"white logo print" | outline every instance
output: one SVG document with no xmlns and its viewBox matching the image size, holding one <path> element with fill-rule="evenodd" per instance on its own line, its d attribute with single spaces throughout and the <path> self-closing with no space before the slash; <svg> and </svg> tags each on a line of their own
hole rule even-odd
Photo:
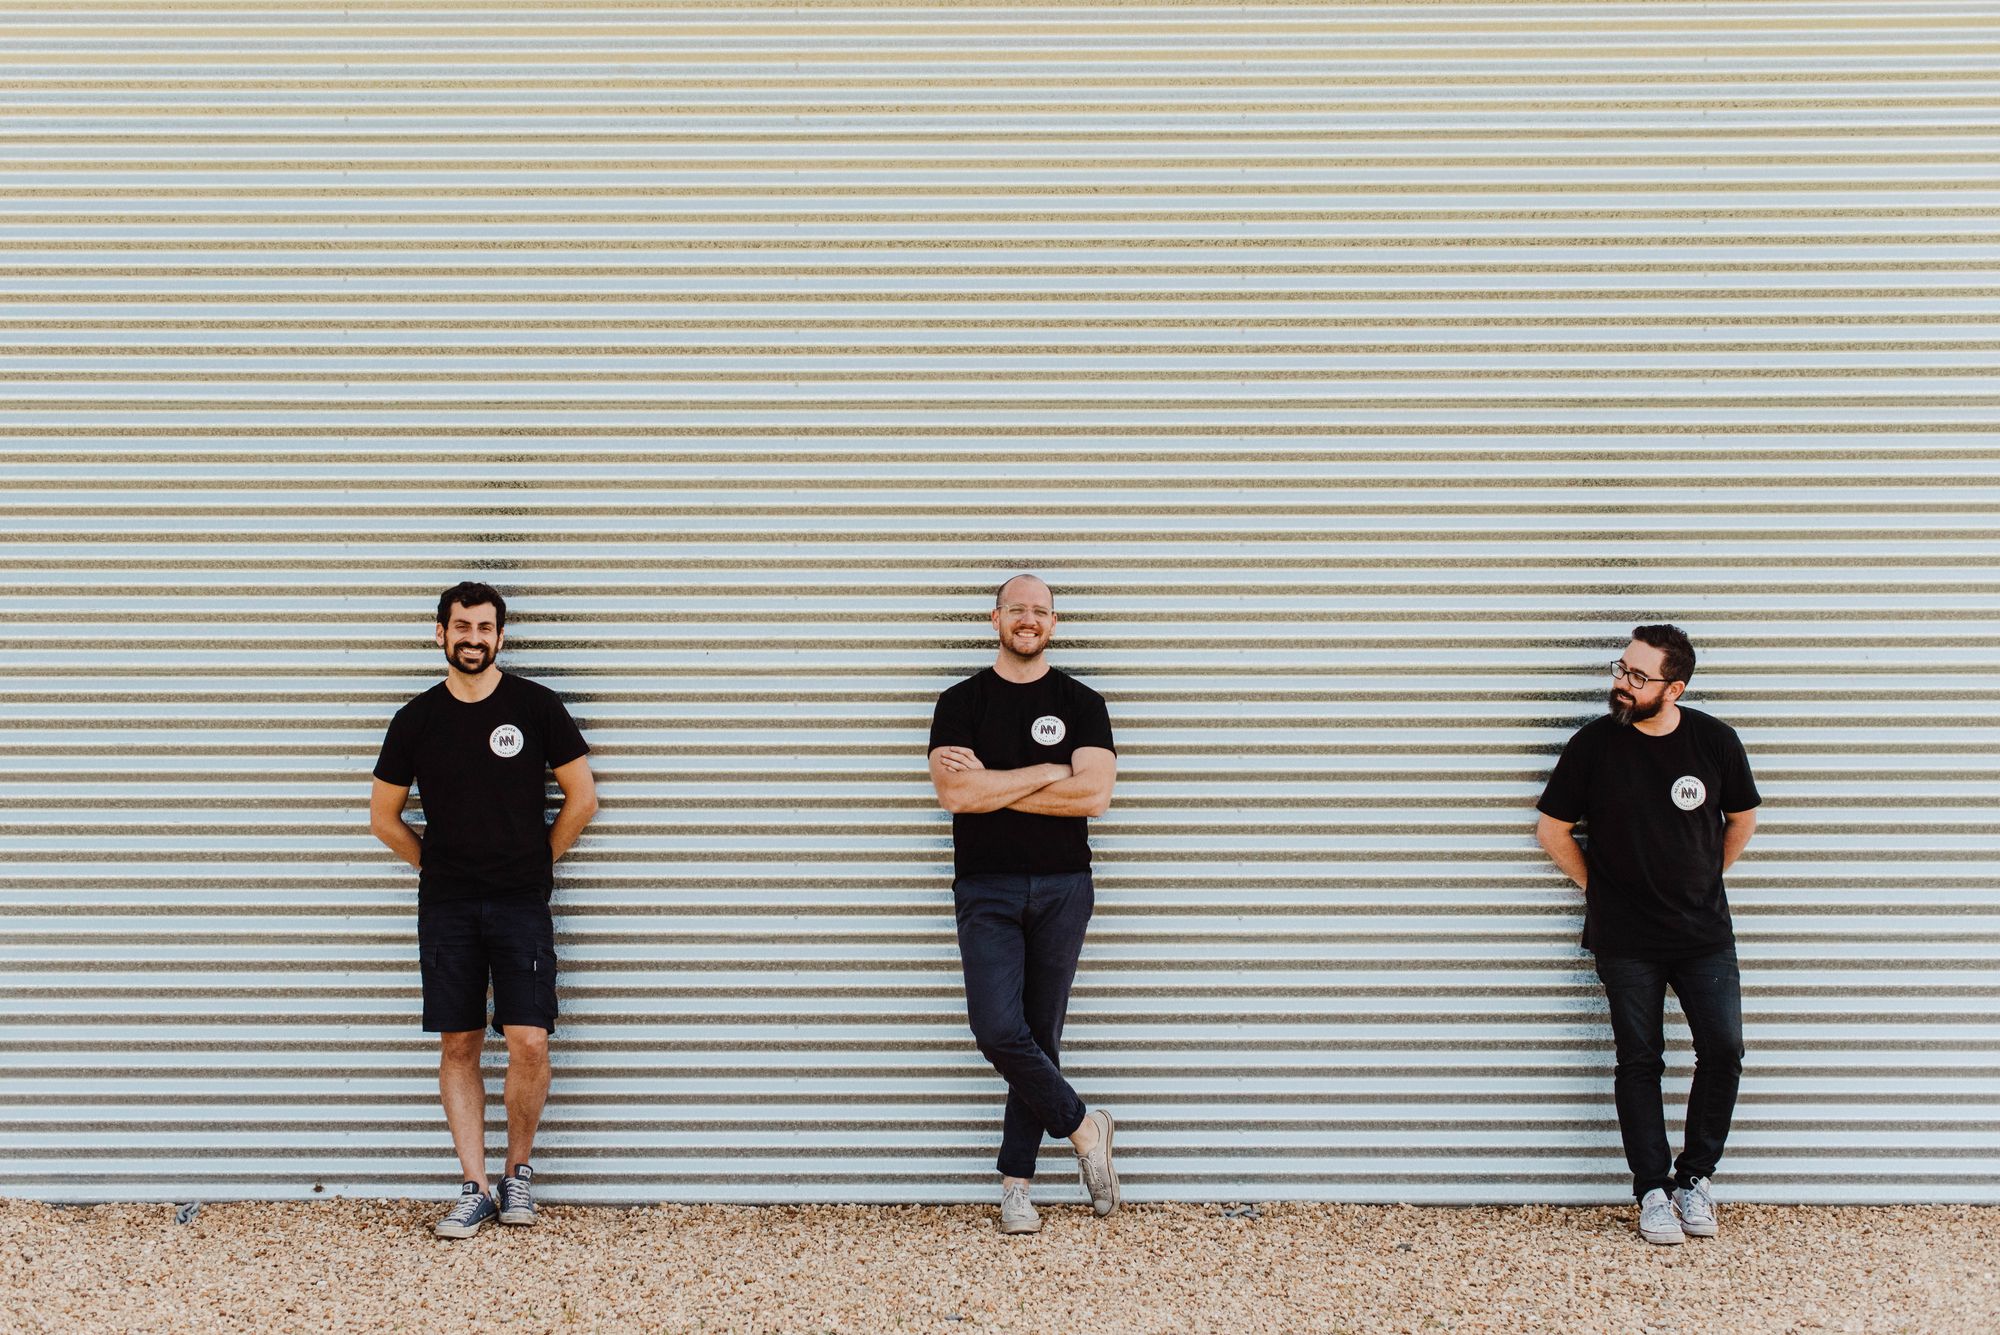
<svg viewBox="0 0 2000 1335">
<path fill-rule="evenodd" d="M 518 754 L 522 749 L 524 742 L 523 734 L 518 727 L 510 723 L 501 725 L 493 730 L 489 737 L 489 746 L 494 754 L 502 758 L 510 758 Z"/>
<path fill-rule="evenodd" d="M 1045 715 L 1035 720 L 1031 726 L 1031 737 L 1043 746 L 1052 746 L 1061 742 L 1066 735 L 1066 727 L 1062 719 L 1053 715 Z"/>
<path fill-rule="evenodd" d="M 1706 789 L 1704 783 L 1697 777 L 1688 774 L 1675 780 L 1671 789 L 1671 799 L 1678 808 L 1684 811 L 1695 811 L 1704 804 L 1706 797 Z"/>
</svg>

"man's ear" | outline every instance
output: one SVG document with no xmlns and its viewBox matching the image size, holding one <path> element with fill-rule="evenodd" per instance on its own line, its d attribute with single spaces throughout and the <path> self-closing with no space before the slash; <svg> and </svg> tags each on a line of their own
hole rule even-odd
<svg viewBox="0 0 2000 1335">
<path fill-rule="evenodd" d="M 434 641 L 440 648 L 445 644 L 446 632 L 443 623 L 437 623 L 434 628 Z"/>
<path fill-rule="evenodd" d="M 1675 681 L 1669 683 L 1665 689 L 1664 695 L 1667 703 L 1675 703 L 1685 692 L 1688 684 L 1684 681 Z"/>
</svg>

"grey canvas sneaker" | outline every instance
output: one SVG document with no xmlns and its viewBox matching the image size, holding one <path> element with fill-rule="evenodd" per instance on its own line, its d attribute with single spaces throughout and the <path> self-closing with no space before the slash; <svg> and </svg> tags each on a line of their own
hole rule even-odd
<svg viewBox="0 0 2000 1335">
<path fill-rule="evenodd" d="M 522 1164 L 510 1175 L 503 1175 L 498 1185 L 498 1218 L 503 1225 L 516 1226 L 531 1226 L 537 1223 L 536 1208 L 530 1191 L 534 1171 L 530 1165 Z"/>
<path fill-rule="evenodd" d="M 1638 1229 L 1640 1236 L 1649 1243 L 1664 1245 L 1676 1245 L 1685 1243 L 1687 1237 L 1666 1190 L 1656 1188 L 1647 1192 L 1641 1202 Z"/>
<path fill-rule="evenodd" d="M 1021 1185 L 1006 1185 L 1003 1190 L 1000 1212 L 999 1231 L 1004 1234 L 1031 1234 L 1039 1232 L 1041 1225 L 1040 1216 L 1030 1200 L 1028 1187 Z"/>
<path fill-rule="evenodd" d="M 1680 1218 L 1683 1231 L 1689 1236 L 1708 1238 L 1718 1236 L 1718 1226 L 1710 1180 L 1705 1177 L 1695 1179 L 1687 1189 L 1676 1189 L 1673 1193 L 1673 1201 Z"/>
<path fill-rule="evenodd" d="M 468 1181 L 463 1184 L 460 1196 L 450 1212 L 433 1227 L 437 1236 L 450 1239 L 463 1239 L 475 1236 L 482 1225 L 497 1216 L 498 1209 L 482 1183 Z"/>
<path fill-rule="evenodd" d="M 1109 1113 L 1101 1109 L 1093 1109 L 1086 1116 L 1095 1121 L 1099 1131 L 1099 1139 L 1090 1154 L 1077 1154 L 1080 1178 L 1083 1186 L 1090 1198 L 1094 1214 L 1099 1217 L 1106 1217 L 1120 1206 L 1121 1198 L 1113 1160 L 1113 1139 L 1116 1123 Z"/>
</svg>

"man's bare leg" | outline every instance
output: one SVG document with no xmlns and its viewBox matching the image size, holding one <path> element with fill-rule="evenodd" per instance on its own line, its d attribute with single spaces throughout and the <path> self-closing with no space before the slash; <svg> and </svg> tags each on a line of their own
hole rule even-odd
<svg viewBox="0 0 2000 1335">
<path fill-rule="evenodd" d="M 450 1031 L 440 1035 L 439 1095 L 460 1163 L 463 1181 L 487 1183 L 484 1136 L 484 1090 L 480 1067 L 484 1030 Z"/>
<path fill-rule="evenodd" d="M 502 1028 L 508 1045 L 509 1059 L 505 1085 L 505 1101 L 508 1117 L 508 1149 L 504 1172 L 511 1175 L 518 1165 L 531 1163 L 534 1140 L 551 1082 L 548 1031 L 532 1025 L 507 1025 Z"/>
</svg>

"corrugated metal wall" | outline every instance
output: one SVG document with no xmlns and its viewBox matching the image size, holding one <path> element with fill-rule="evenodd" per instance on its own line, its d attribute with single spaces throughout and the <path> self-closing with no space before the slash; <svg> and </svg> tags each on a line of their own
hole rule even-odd
<svg viewBox="0 0 2000 1335">
<path fill-rule="evenodd" d="M 365 831 L 366 773 L 388 715 L 440 671 L 427 626 L 435 589 L 476 572 L 515 596 L 510 667 L 563 689 L 595 745 L 605 804 L 558 891 L 567 1016 L 540 1160 L 551 1200 L 987 1198 L 1000 1095 L 964 1030 L 949 912 L 947 827 L 921 766 L 934 694 L 990 657 L 982 616 L 999 573 L 1046 571 L 1067 614 L 1058 661 L 1110 696 L 1124 758 L 1117 806 L 1098 826 L 1100 906 L 1070 1024 L 1069 1069 L 1122 1117 L 1131 1198 L 1619 1199 L 1607 1021 L 1577 935 L 1577 899 L 1532 845 L 1530 805 L 1562 739 L 1599 708 L 1602 665 L 1639 619 L 1681 621 L 1708 655 L 1691 698 L 1741 727 L 1769 798 L 1761 833 L 1733 882 L 1753 1049 L 1725 1183 L 1734 1198 L 1991 1199 L 2000 1181 L 2000 767 L 1996 767 L 2000 13 L 1989 3 L 898 6 L 13 4 L 0 22 L 0 570 L 0 1193 L 77 1198 L 437 1193 L 453 1173 L 417 1009 L 412 880 Z"/>
</svg>

